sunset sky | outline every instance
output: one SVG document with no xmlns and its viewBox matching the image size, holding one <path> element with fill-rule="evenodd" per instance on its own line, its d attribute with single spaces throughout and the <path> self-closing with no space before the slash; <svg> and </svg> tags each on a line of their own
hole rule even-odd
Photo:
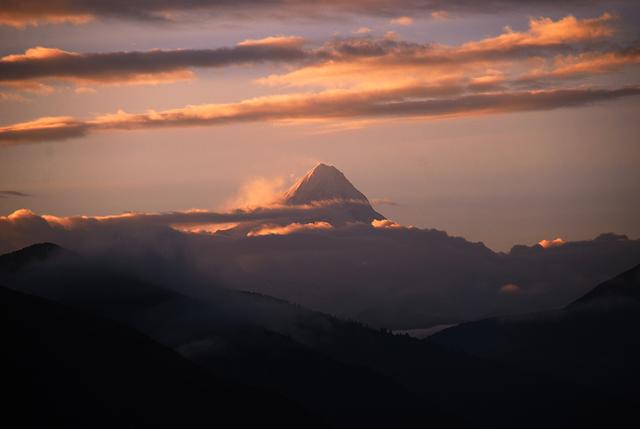
<svg viewBox="0 0 640 429">
<path fill-rule="evenodd" d="M 568 240 L 587 239 L 608 231 L 640 238 L 640 4 L 635 1 L 410 0 L 241 1 L 26 1 L 0 1 L 0 216 L 22 208 L 53 215 L 108 215 L 131 211 L 160 212 L 193 209 L 222 210 L 267 202 L 320 161 L 338 167 L 382 214 L 403 225 L 440 229 L 499 250 L 558 237 Z"/>
</svg>

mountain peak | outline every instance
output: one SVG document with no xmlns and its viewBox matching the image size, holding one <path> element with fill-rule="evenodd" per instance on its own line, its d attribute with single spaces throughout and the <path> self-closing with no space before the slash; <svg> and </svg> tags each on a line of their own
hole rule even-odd
<svg viewBox="0 0 640 429">
<path fill-rule="evenodd" d="M 294 205 L 307 204 L 317 201 L 334 200 L 357 201 L 369 204 L 368 200 L 365 195 L 356 189 L 340 170 L 333 166 L 322 163 L 319 163 L 292 186 L 285 194 L 283 198 L 285 203 Z"/>
<path fill-rule="evenodd" d="M 340 170 L 333 166 L 322 163 L 319 163 L 292 186 L 284 195 L 282 200 L 284 204 L 293 205 L 304 205 L 316 203 L 322 201 L 332 201 L 331 207 L 326 208 L 324 217 L 318 220 L 329 221 L 333 226 L 350 222 L 360 222 L 369 223 L 373 220 L 386 218 L 372 208 L 366 196 L 351 183 Z"/>
</svg>

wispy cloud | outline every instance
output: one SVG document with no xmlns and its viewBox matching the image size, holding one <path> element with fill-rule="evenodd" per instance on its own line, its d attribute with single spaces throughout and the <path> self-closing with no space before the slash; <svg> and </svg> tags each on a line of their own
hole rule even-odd
<svg viewBox="0 0 640 429">
<path fill-rule="evenodd" d="M 187 49 L 82 53 L 40 46 L 0 58 L 0 85 L 16 91 L 47 93 L 55 91 L 51 84 L 73 82 L 80 88 L 93 84 L 154 84 L 193 79 L 195 68 L 215 68 L 246 64 L 266 63 L 287 65 L 292 70 L 258 79 L 259 83 L 270 85 L 345 87 L 379 85 L 382 81 L 397 85 L 400 80 L 430 81 L 466 74 L 471 79 L 484 79 L 490 67 L 502 74 L 524 72 L 523 81 L 528 75 L 536 74 L 537 78 L 545 77 L 541 73 L 560 75 L 596 73 L 638 63 L 638 44 L 625 47 L 610 45 L 604 50 L 600 42 L 615 33 L 613 15 L 606 13 L 598 17 L 581 19 L 570 16 L 557 20 L 546 18 L 531 19 L 527 31 L 518 32 L 508 29 L 499 35 L 454 46 L 415 43 L 399 40 L 397 36 L 376 38 L 366 35 L 367 28 L 358 29 L 359 36 L 348 38 L 336 38 L 312 47 L 299 37 L 282 35 L 241 41 L 235 46 L 212 49 Z M 533 67 L 526 62 L 536 59 Z M 547 64 L 553 60 L 556 64 L 552 67 Z M 545 67 L 538 65 L 542 59 Z"/>
<path fill-rule="evenodd" d="M 412 18 L 408 16 L 402 16 L 390 20 L 390 23 L 393 25 L 405 26 L 409 26 L 413 24 L 414 22 L 413 18 Z"/>
<path fill-rule="evenodd" d="M 42 142 L 79 137 L 98 130 L 120 130 L 221 125 L 225 124 L 245 122 L 326 120 L 362 118 L 412 118 L 425 120 L 487 114 L 544 110 L 578 106 L 640 94 L 640 87 L 634 86 L 609 89 L 585 88 L 533 91 L 512 91 L 493 93 L 452 95 L 460 92 L 460 87 L 454 86 L 404 86 L 392 89 L 363 91 L 345 90 L 331 90 L 322 92 L 261 97 L 230 104 L 210 104 L 190 106 L 176 109 L 135 114 L 120 112 L 82 120 L 71 117 L 48 117 L 26 122 L 0 127 L 0 141 L 6 144 L 17 144 L 31 142 Z"/>
<path fill-rule="evenodd" d="M 324 221 L 315 221 L 317 222 L 303 223 L 291 223 L 284 226 L 274 225 L 263 225 L 253 230 L 249 231 L 246 235 L 250 237 L 270 235 L 288 235 L 294 233 L 306 231 L 329 230 L 334 227 L 329 223 Z"/>
<path fill-rule="evenodd" d="M 557 55 L 599 54 L 625 49 L 610 47 L 602 52 L 601 42 L 615 35 L 613 14 L 605 13 L 595 18 L 578 19 L 570 15 L 555 21 L 548 18 L 530 19 L 528 31 L 515 31 L 508 28 L 499 35 L 471 41 L 458 45 L 424 44 L 401 41 L 396 37 L 388 38 L 356 37 L 329 41 L 316 52 L 316 60 L 284 74 L 274 74 L 257 81 L 264 84 L 297 86 L 320 85 L 329 87 L 360 86 L 409 79 L 426 81 L 464 75 L 471 77 L 481 77 L 489 67 L 499 68 L 502 73 L 521 73 L 532 66 L 526 62 L 532 59 L 551 59 Z"/>
<path fill-rule="evenodd" d="M 13 190 L 0 190 L 0 198 L 17 197 L 30 197 L 33 195 L 25 193 Z"/>
<path fill-rule="evenodd" d="M 8 55 L 0 59 L 0 84 L 20 82 L 34 82 L 40 79 L 49 79 L 70 81 L 82 84 L 89 82 L 110 83 L 150 83 L 167 82 L 193 78 L 190 68 L 201 67 L 218 67 L 265 62 L 283 62 L 292 63 L 309 57 L 311 53 L 302 49 L 302 39 L 293 37 L 271 37 L 263 40 L 248 40 L 228 48 L 191 50 L 153 50 L 141 52 L 76 53 L 54 48 L 36 47 L 19 54 Z"/>
<path fill-rule="evenodd" d="M 501 34 L 452 46 L 406 42 L 394 37 L 375 38 L 367 35 L 343 39 L 337 38 L 317 46 L 309 46 L 301 37 L 280 35 L 257 39 L 247 39 L 230 48 L 195 50 L 157 50 L 138 52 L 77 53 L 55 48 L 36 47 L 21 54 L 8 55 L 0 59 L 0 85 L 30 88 L 50 87 L 41 81 L 56 79 L 76 82 L 81 89 L 86 82 L 153 82 L 190 77 L 195 67 L 217 67 L 260 62 L 279 62 L 295 66 L 292 71 L 258 79 L 261 84 L 314 87 L 315 91 L 250 98 L 233 103 L 191 105 L 163 111 L 152 110 L 142 113 L 117 112 L 88 118 L 65 116 L 44 117 L 0 127 L 0 142 L 7 144 L 54 141 L 84 136 L 95 131 L 207 126 L 246 122 L 278 122 L 288 124 L 314 121 L 333 129 L 341 129 L 340 124 L 369 124 L 375 121 L 404 119 L 423 120 L 573 107 L 638 94 L 640 86 L 595 85 L 587 79 L 594 75 L 640 63 L 638 45 L 623 47 L 609 41 L 615 31 L 616 17 L 608 12 L 599 16 L 580 19 L 570 15 L 560 19 L 540 18 L 530 19 L 527 31 L 504 30 Z M 586 80 L 572 86 L 557 83 L 570 78 Z"/>
<path fill-rule="evenodd" d="M 22 28 L 32 25 L 67 23 L 82 24 L 100 18 L 171 22 L 210 19 L 240 20 L 261 17 L 268 19 L 289 19 L 293 18 L 318 19 L 340 15 L 364 15 L 391 18 L 401 16 L 430 16 L 433 12 L 453 11 L 459 13 L 481 13 L 536 7 L 536 8 L 557 6 L 557 2 L 549 0 L 488 0 L 480 2 L 472 0 L 377 0 L 331 0 L 320 2 L 311 2 L 304 0 L 203 0 L 181 1 L 149 0 L 134 2 L 123 0 L 104 1 L 100 0 L 66 1 L 36 0 L 5 1 L 0 9 L 0 24 Z M 564 0 L 563 5 L 583 5 L 587 3 L 600 3 L 596 0 Z"/>
</svg>

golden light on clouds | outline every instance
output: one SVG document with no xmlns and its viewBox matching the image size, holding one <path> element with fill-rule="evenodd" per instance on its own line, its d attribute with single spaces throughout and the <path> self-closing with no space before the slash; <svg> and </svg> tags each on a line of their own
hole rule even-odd
<svg viewBox="0 0 640 429">
<path fill-rule="evenodd" d="M 262 207 L 269 206 L 279 202 L 285 188 L 285 180 L 281 177 L 269 178 L 257 177 L 250 180 L 242 185 L 238 194 L 226 203 L 225 207 L 229 209 Z"/>
<path fill-rule="evenodd" d="M 558 247 L 563 245 L 566 243 L 562 238 L 558 237 L 550 240 L 544 239 L 538 242 L 538 246 L 539 245 L 544 248 Z"/>
<path fill-rule="evenodd" d="M 24 29 L 29 26 L 33 26 L 34 27 L 45 24 L 63 24 L 68 23 L 78 25 L 85 24 L 94 20 L 94 16 L 90 14 L 59 14 L 19 13 L 13 13 L 5 11 L 0 11 L 0 25 L 6 25 L 20 29 Z"/>
<path fill-rule="evenodd" d="M 371 224 L 374 228 L 387 229 L 398 229 L 403 228 L 403 226 L 393 221 L 386 219 L 374 219 L 371 223 Z"/>
<path fill-rule="evenodd" d="M 61 140 L 85 135 L 93 131 L 143 129 L 163 127 L 183 127 L 221 125 L 233 123 L 307 120 L 311 119 L 324 120 L 363 118 L 413 118 L 427 120 L 451 118 L 466 116 L 556 109 L 640 94 L 640 87 L 627 87 L 611 89 L 589 89 L 543 90 L 454 95 L 447 97 L 441 94 L 459 94 L 459 87 L 432 87 L 411 85 L 392 89 L 363 91 L 353 90 L 329 90 L 316 93 L 306 93 L 259 97 L 235 103 L 221 104 L 207 104 L 160 111 L 151 110 L 141 114 L 135 114 L 119 111 L 113 114 L 100 115 L 92 119 L 82 120 L 71 117 L 47 117 L 11 125 L 0 128 L 0 142 L 11 144 L 52 140 Z"/>
<path fill-rule="evenodd" d="M 304 223 L 292 223 L 284 226 L 274 225 L 262 225 L 256 230 L 248 232 L 246 236 L 250 237 L 272 235 L 286 235 L 303 231 L 316 230 L 329 230 L 334 227 L 329 223 L 324 221 L 316 221 L 318 222 Z"/>
<path fill-rule="evenodd" d="M 400 16 L 402 17 L 398 17 L 391 20 L 390 23 L 394 25 L 404 26 L 408 26 L 413 25 L 414 21 L 411 17 L 407 16 Z"/>
<path fill-rule="evenodd" d="M 248 39 L 238 43 L 237 46 L 282 46 L 293 47 L 300 46 L 304 44 L 304 40 L 302 37 L 294 36 L 270 36 L 265 38 L 259 39 Z"/>
</svg>

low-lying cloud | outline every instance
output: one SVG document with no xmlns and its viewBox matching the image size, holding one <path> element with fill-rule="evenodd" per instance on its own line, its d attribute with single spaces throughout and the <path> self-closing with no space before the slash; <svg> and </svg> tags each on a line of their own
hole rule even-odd
<svg viewBox="0 0 640 429">
<path fill-rule="evenodd" d="M 315 221 L 317 222 L 301 223 L 294 222 L 283 226 L 277 225 L 267 224 L 250 231 L 246 235 L 249 237 L 272 235 L 286 235 L 298 232 L 313 230 L 328 230 L 334 228 L 331 223 L 323 221 Z"/>
<path fill-rule="evenodd" d="M 537 246 L 517 246 L 508 254 L 493 252 L 480 243 L 472 243 L 436 230 L 402 227 L 390 221 L 331 226 L 322 208 L 296 207 L 234 212 L 131 213 L 113 216 L 41 216 L 24 209 L 0 218 L 0 254 L 39 242 L 53 242 L 116 266 L 121 266 L 157 284 L 188 285 L 193 278 L 200 279 L 204 288 L 215 285 L 253 291 L 281 298 L 315 309 L 364 321 L 373 325 L 397 329 L 415 328 L 472 319 L 488 314 L 526 312 L 562 306 L 584 294 L 598 283 L 636 264 L 640 255 L 640 241 L 610 234 L 584 242 L 568 242 L 551 250 Z M 221 225 L 234 220 L 248 227 L 237 234 L 180 232 L 174 226 L 199 228 L 211 224 Z"/>
</svg>

